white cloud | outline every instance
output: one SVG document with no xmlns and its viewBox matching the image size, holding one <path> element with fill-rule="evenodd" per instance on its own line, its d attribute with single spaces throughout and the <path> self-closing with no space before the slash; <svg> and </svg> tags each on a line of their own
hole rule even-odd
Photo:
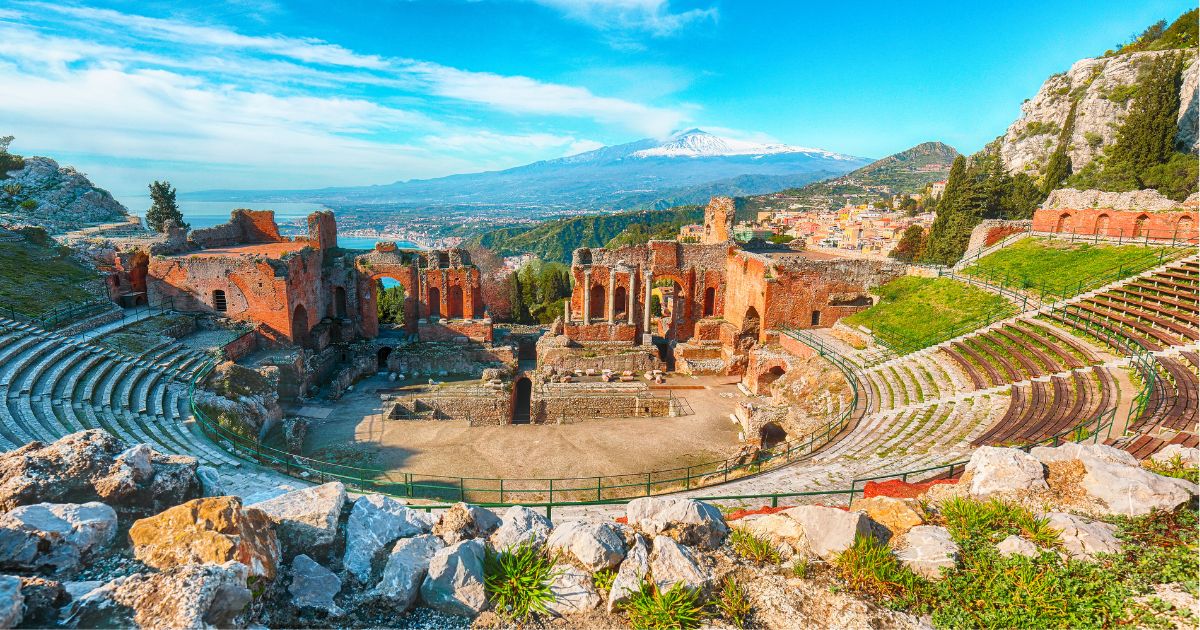
<svg viewBox="0 0 1200 630">
<path fill-rule="evenodd" d="M 634 29 L 648 32 L 657 36 L 673 35 L 687 26 L 717 19 L 719 13 L 715 7 L 700 8 L 677 12 L 671 11 L 670 0 L 533 0 L 539 4 L 558 10 L 569 18 L 586 23 L 603 30 L 619 30 Z"/>
</svg>

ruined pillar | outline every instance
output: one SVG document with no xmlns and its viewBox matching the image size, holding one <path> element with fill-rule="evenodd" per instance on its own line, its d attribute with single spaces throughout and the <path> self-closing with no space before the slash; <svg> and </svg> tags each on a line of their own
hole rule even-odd
<svg viewBox="0 0 1200 630">
<path fill-rule="evenodd" d="M 606 292 L 606 309 L 607 321 L 610 325 L 615 323 L 615 295 L 616 271 L 615 267 L 610 269 L 609 280 Z"/>
<path fill-rule="evenodd" d="M 585 269 L 583 273 L 583 283 L 584 287 L 583 300 L 583 308 L 582 321 L 585 326 L 590 324 L 590 296 L 591 292 L 590 269 Z"/>
<path fill-rule="evenodd" d="M 643 329 L 643 344 L 649 344 L 652 334 L 650 329 L 651 313 L 651 294 L 653 282 L 653 277 L 647 268 L 643 272 L 644 294 Z"/>
<path fill-rule="evenodd" d="M 627 302 L 627 323 L 632 326 L 635 322 L 634 303 L 635 279 L 636 271 L 631 269 L 628 273 Z"/>
<path fill-rule="evenodd" d="M 563 315 L 564 319 L 564 323 L 568 325 L 571 324 L 571 300 L 564 300 L 564 311 Z"/>
<path fill-rule="evenodd" d="M 441 269 L 441 285 L 439 291 L 439 312 L 441 318 L 449 318 L 449 283 L 448 273 L 445 269 Z"/>
</svg>

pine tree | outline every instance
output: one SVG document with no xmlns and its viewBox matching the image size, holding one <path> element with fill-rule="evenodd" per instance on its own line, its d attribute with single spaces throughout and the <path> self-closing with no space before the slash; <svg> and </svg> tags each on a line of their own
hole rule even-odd
<svg viewBox="0 0 1200 630">
<path fill-rule="evenodd" d="M 955 159 L 951 169 L 946 188 L 937 208 L 937 217 L 931 227 L 922 261 L 948 265 L 957 261 L 965 250 L 970 237 L 970 232 L 981 219 L 981 209 L 985 205 L 983 196 L 968 172 L 965 156 L 958 155 Z"/>
<path fill-rule="evenodd" d="M 890 257 L 903 262 L 911 262 L 919 258 L 923 252 L 925 245 L 925 231 L 923 227 L 919 225 L 911 225 L 904 231 L 899 242 L 889 255 Z"/>
<path fill-rule="evenodd" d="M 152 200 L 151 208 L 147 211 L 145 219 L 149 228 L 158 232 L 164 232 L 168 222 L 173 221 L 185 229 L 190 226 L 183 221 L 183 217 L 176 202 L 176 192 L 169 182 L 156 180 L 148 186 Z"/>
</svg>

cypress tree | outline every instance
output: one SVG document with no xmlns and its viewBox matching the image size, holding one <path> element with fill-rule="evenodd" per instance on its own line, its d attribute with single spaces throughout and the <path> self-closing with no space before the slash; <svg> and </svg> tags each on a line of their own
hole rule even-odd
<svg viewBox="0 0 1200 630">
<path fill-rule="evenodd" d="M 946 188 L 937 208 L 937 216 L 929 232 L 925 251 L 920 260 L 937 264 L 952 264 L 957 261 L 965 250 L 970 237 L 970 232 L 981 219 L 981 209 L 984 205 L 984 200 L 968 171 L 965 156 L 959 155 L 955 159 L 951 169 Z"/>
<path fill-rule="evenodd" d="M 1057 145 L 1050 157 L 1047 164 L 1042 186 L 1042 192 L 1047 195 L 1071 175 L 1072 171 L 1071 159 L 1067 151 L 1073 131 L 1078 101 L 1073 100 L 1061 132 L 1060 132 Z"/>
<path fill-rule="evenodd" d="M 1145 66 L 1139 75 L 1138 90 L 1132 100 L 1129 111 L 1119 130 L 1111 154 L 1112 163 L 1126 166 L 1137 180 L 1139 187 L 1143 184 L 1142 178 L 1147 170 L 1169 160 L 1174 151 L 1181 80 L 1182 63 L 1178 54 L 1168 53 L 1156 57 Z"/>
</svg>

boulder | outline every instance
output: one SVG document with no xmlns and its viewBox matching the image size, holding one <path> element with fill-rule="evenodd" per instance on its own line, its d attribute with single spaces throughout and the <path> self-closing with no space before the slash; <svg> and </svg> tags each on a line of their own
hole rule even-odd
<svg viewBox="0 0 1200 630">
<path fill-rule="evenodd" d="M 433 533 L 439 536 L 448 544 L 454 544 L 464 540 L 479 538 L 486 538 L 498 529 L 501 525 L 501 519 L 487 509 L 462 503 L 458 503 L 442 514 L 441 518 L 433 528 Z"/>
<path fill-rule="evenodd" d="M 412 536 L 430 532 L 432 519 L 429 514 L 411 509 L 393 499 L 380 495 L 364 495 L 355 501 L 346 528 L 346 547 L 343 559 L 343 566 L 362 584 L 369 583 L 379 556 L 399 538 Z"/>
<path fill-rule="evenodd" d="M 90 552 L 105 546 L 113 540 L 118 526 L 117 513 L 110 507 L 98 501 L 82 504 L 55 504 L 47 503 L 17 507 L 0 518 L 0 568 L 33 571 L 61 571 L 75 569 Z"/>
<path fill-rule="evenodd" d="M 332 616 L 340 616 L 344 613 L 334 602 L 334 598 L 340 592 L 342 584 L 340 579 L 331 571 L 303 553 L 294 558 L 291 568 L 292 579 L 288 588 L 293 604 L 300 609 L 315 609 Z"/>
<path fill-rule="evenodd" d="M 91 591 L 71 603 L 67 611 L 67 626 L 88 628 L 140 627 L 145 628 L 234 628 L 239 615 L 253 597 L 247 584 L 248 568 L 232 560 L 223 564 L 193 564 L 171 567 L 157 573 L 138 573 L 117 579 Z"/>
<path fill-rule="evenodd" d="M 930 579 L 940 579 L 942 569 L 952 569 L 957 566 L 959 549 L 952 539 L 948 530 L 942 527 L 926 525 L 919 525 L 911 528 L 894 542 L 895 554 L 903 564 L 918 574 Z"/>
<path fill-rule="evenodd" d="M 1056 462 L 1076 460 L 1080 459 L 1084 456 L 1088 456 L 1115 464 L 1137 466 L 1138 462 L 1130 453 L 1107 445 L 1098 444 L 1068 442 L 1055 447 L 1035 447 L 1031 449 L 1029 454 L 1045 464 Z"/>
<path fill-rule="evenodd" d="M 1013 555 L 1019 555 L 1032 558 L 1040 555 L 1040 551 L 1035 544 L 1017 535 L 1010 535 L 996 545 L 997 552 L 1001 555 L 1005 557 Z"/>
<path fill-rule="evenodd" d="M 1049 513 L 1043 516 L 1048 519 L 1048 525 L 1059 531 L 1064 551 L 1071 557 L 1082 559 L 1090 559 L 1097 553 L 1118 553 L 1121 549 L 1120 542 L 1116 535 L 1116 526 L 1065 513 Z"/>
<path fill-rule="evenodd" d="M 860 499 L 853 503 L 854 509 L 865 512 L 870 519 L 887 529 L 894 536 L 899 536 L 913 528 L 924 524 L 923 510 L 915 499 L 904 499 L 882 496 Z"/>
<path fill-rule="evenodd" d="M 649 558 L 651 576 L 659 592 L 665 592 L 677 584 L 692 591 L 705 591 L 711 581 L 711 577 L 701 568 L 691 550 L 665 535 L 659 535 L 654 538 L 652 551 Z"/>
<path fill-rule="evenodd" d="M 197 475 L 200 481 L 202 497 L 212 497 L 223 496 L 228 494 L 225 490 L 219 474 L 215 468 L 205 465 L 201 465 L 197 467 Z"/>
<path fill-rule="evenodd" d="M 527 543 L 540 548 L 545 544 L 553 526 L 550 520 L 530 508 L 519 506 L 511 506 L 500 518 L 501 524 L 490 537 L 490 542 L 495 549 L 502 550 L 516 547 Z"/>
<path fill-rule="evenodd" d="M 162 570 L 189 563 L 214 564 L 236 561 L 246 566 L 250 576 L 272 579 L 276 576 L 280 562 L 279 546 L 271 521 L 265 513 L 252 507 L 243 507 L 238 497 L 216 497 L 196 499 L 133 523 L 129 533 L 135 556 L 147 565 Z"/>
<path fill-rule="evenodd" d="M 40 577 L 21 576 L 21 595 L 24 601 L 24 622 L 26 626 L 49 627 L 57 624 L 58 611 L 71 600 L 61 582 Z M 0 596 L 0 602 L 4 597 Z"/>
<path fill-rule="evenodd" d="M 430 561 L 428 572 L 421 586 L 421 600 L 429 607 L 448 614 L 473 617 L 487 609 L 488 603 L 484 583 L 483 563 L 485 554 L 485 544 L 479 540 L 465 540 L 437 551 Z"/>
<path fill-rule="evenodd" d="M 628 601 L 633 594 L 639 592 L 642 584 L 650 569 L 649 560 L 649 547 L 644 537 L 639 534 L 635 534 L 634 542 L 619 567 L 611 585 L 607 605 L 608 612 L 612 612 L 620 605 Z"/>
<path fill-rule="evenodd" d="M 1086 472 L 1082 480 L 1083 489 L 1107 508 L 1108 513 L 1129 516 L 1138 516 L 1150 513 L 1153 509 L 1172 510 L 1189 501 L 1197 493 L 1196 484 L 1184 480 L 1161 476 L 1134 465 L 1114 464 L 1106 460 L 1084 455 L 1080 460 Z"/>
<path fill-rule="evenodd" d="M 380 581 L 371 592 L 372 597 L 380 599 L 385 604 L 400 612 L 406 611 L 416 602 L 431 561 L 435 554 L 446 546 L 441 539 L 431 534 L 422 534 L 411 538 L 404 538 L 397 541 L 389 556 Z"/>
<path fill-rule="evenodd" d="M 1161 464 L 1170 464 L 1177 458 L 1185 465 L 1193 467 L 1200 466 L 1200 449 L 1189 447 L 1185 447 L 1178 444 L 1169 444 L 1156 453 L 1151 455 L 1149 459 L 1153 462 Z"/>
<path fill-rule="evenodd" d="M 0 577 L 0 628 L 14 628 L 23 621 L 25 605 L 21 587 L 21 579 L 16 577 L 4 575 Z"/>
<path fill-rule="evenodd" d="M 624 539 L 610 523 L 603 522 L 593 523 L 578 521 L 570 521 L 559 525 L 552 530 L 547 541 L 547 545 L 550 551 L 563 553 L 587 570 L 592 572 L 618 567 L 625 555 L 626 547 Z"/>
<path fill-rule="evenodd" d="M 130 449 L 106 431 L 95 429 L 68 435 L 50 444 L 34 441 L 0 456 L 0 510 L 7 511 L 19 506 L 40 503 L 81 503 L 100 501 L 121 510 L 151 513 L 199 496 L 201 487 L 195 458 L 156 453 L 144 445 Z M 146 462 L 148 458 L 150 470 L 147 475 Z"/>
<path fill-rule="evenodd" d="M 804 527 L 794 519 L 784 514 L 756 514 L 744 517 L 733 522 L 733 528 L 743 530 L 757 537 L 777 543 L 787 544 L 791 548 L 797 551 L 806 548 Z"/>
<path fill-rule="evenodd" d="M 626 515 L 628 524 L 650 537 L 666 534 L 682 544 L 711 549 L 721 545 L 729 529 L 720 511 L 714 506 L 690 499 L 667 497 L 644 497 L 632 500 L 627 504 Z"/>
<path fill-rule="evenodd" d="M 1018 449 L 983 446 L 975 451 L 965 469 L 964 475 L 970 475 L 970 495 L 976 498 L 987 498 L 993 495 L 1048 490 L 1042 463 L 1036 458 Z"/>
<path fill-rule="evenodd" d="M 331 482 L 323 485 L 292 491 L 275 498 L 252 504 L 253 508 L 259 509 L 269 517 L 274 524 L 284 558 L 290 558 L 302 553 L 312 557 L 323 559 L 328 558 L 337 537 L 338 523 L 347 495 L 344 485 L 339 482 Z"/>
<path fill-rule="evenodd" d="M 585 613 L 596 608 L 602 601 L 600 596 L 594 587 L 591 574 L 577 567 L 567 564 L 558 564 L 554 569 L 554 579 L 550 587 L 554 599 L 547 606 L 548 611 L 553 615 L 562 616 L 574 614 Z"/>
<path fill-rule="evenodd" d="M 803 529 L 808 546 L 812 553 L 828 561 L 832 560 L 839 554 L 850 548 L 857 536 L 869 536 L 876 537 L 879 533 L 865 513 L 822 506 L 811 505 L 791 508 L 780 513 L 800 524 Z"/>
</svg>

